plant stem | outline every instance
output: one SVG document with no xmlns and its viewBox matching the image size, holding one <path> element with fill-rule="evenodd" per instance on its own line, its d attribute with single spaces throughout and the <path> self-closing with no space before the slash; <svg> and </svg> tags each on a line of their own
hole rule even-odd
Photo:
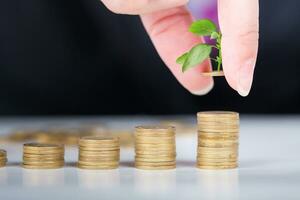
<svg viewBox="0 0 300 200">
<path fill-rule="evenodd" d="M 220 71 L 221 67 L 221 63 L 219 62 L 218 61 L 217 71 Z"/>
<path fill-rule="evenodd" d="M 219 47 L 217 63 L 218 63 L 217 67 L 217 71 L 220 71 L 221 69 L 222 58 L 221 47 L 221 33 L 220 33 L 218 38 L 217 39 L 217 43 Z"/>
</svg>

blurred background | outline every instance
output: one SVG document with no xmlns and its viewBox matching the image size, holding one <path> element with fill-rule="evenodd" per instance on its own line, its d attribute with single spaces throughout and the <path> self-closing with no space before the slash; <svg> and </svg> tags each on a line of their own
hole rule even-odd
<svg viewBox="0 0 300 200">
<path fill-rule="evenodd" d="M 72 1 L 50 0 L 29 0 L 25 1 L 0 1 L 0 115 L 82 115 L 131 114 L 193 114 L 198 111 L 215 109 L 228 110 L 235 110 L 242 113 L 300 113 L 300 86 L 298 54 L 300 50 L 300 14 L 299 10 L 300 2 L 296 0 L 268 0 L 260 1 L 260 42 L 259 53 L 252 90 L 249 96 L 245 98 L 241 97 L 228 86 L 224 78 L 215 79 L 215 88 L 206 96 L 194 96 L 184 89 L 176 80 L 160 59 L 144 29 L 138 16 L 127 16 L 114 14 L 107 10 L 99 0 L 78 0 Z M 216 20 L 216 0 L 191 0 L 189 7 L 196 18 L 210 17 Z"/>
</svg>

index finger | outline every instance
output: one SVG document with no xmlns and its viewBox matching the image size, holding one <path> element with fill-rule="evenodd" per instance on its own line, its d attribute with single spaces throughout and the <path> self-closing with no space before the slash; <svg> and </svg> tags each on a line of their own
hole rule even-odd
<svg viewBox="0 0 300 200">
<path fill-rule="evenodd" d="M 203 42 L 203 38 L 196 36 L 188 31 L 189 27 L 193 20 L 191 15 L 184 5 L 180 7 L 174 8 L 153 13 L 149 14 L 141 15 L 142 21 L 157 51 L 162 59 L 170 70 L 181 84 L 188 90 L 193 94 L 202 95 L 207 93 L 211 90 L 213 86 L 213 82 L 212 78 L 202 76 L 201 73 L 202 72 L 211 70 L 211 66 L 209 61 L 207 60 L 198 66 L 183 73 L 180 66 L 176 62 L 176 58 L 182 54 L 188 51 L 195 45 Z"/>
</svg>

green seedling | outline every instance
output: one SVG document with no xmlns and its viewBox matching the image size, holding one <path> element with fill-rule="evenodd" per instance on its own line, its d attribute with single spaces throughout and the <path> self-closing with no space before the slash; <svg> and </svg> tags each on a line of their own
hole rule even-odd
<svg viewBox="0 0 300 200">
<path fill-rule="evenodd" d="M 182 72 L 184 72 L 191 68 L 192 68 L 200 64 L 204 61 L 209 58 L 217 63 L 217 71 L 221 71 L 222 60 L 221 51 L 221 40 L 222 36 L 219 30 L 217 30 L 217 26 L 211 20 L 207 19 L 202 19 L 196 21 L 192 23 L 189 29 L 189 31 L 199 36 L 209 36 L 211 40 L 215 40 L 215 45 L 205 44 L 198 44 L 191 48 L 191 50 L 183 54 L 179 57 L 177 58 L 176 62 L 181 65 L 182 65 Z M 214 58 L 210 58 L 210 53 L 211 55 L 212 48 L 216 48 L 218 51 L 218 55 Z"/>
</svg>

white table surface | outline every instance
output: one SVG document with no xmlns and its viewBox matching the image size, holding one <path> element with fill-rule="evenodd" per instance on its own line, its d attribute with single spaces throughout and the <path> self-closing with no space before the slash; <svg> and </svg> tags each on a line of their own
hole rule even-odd
<svg viewBox="0 0 300 200">
<path fill-rule="evenodd" d="M 89 199 L 152 199 L 226 199 L 230 200 L 239 199 L 262 199 L 283 200 L 300 199 L 300 116 L 241 116 L 240 147 L 240 168 L 231 170 L 202 170 L 195 168 L 196 146 L 196 135 L 177 136 L 177 166 L 176 170 L 156 171 L 149 171 L 139 170 L 132 167 L 134 154 L 133 149 L 121 149 L 121 168 L 114 170 L 80 170 L 73 166 L 77 158 L 77 148 L 66 148 L 66 157 L 67 166 L 61 169 L 53 170 L 30 170 L 19 167 L 22 156 L 22 145 L 0 144 L 0 148 L 7 149 L 9 161 L 8 167 L 0 168 L 0 200 L 26 199 L 30 200 Z M 60 119 L 40 118 L 0 118 L 0 134 L 3 134 L 12 128 L 23 126 L 40 126 L 46 123 L 76 123 L 84 121 L 103 122 L 112 127 L 128 127 L 148 123 L 155 123 L 159 118 L 133 117 L 127 117 L 118 118 L 64 118 Z M 189 120 L 196 121 L 190 117 L 180 117 Z"/>
</svg>

